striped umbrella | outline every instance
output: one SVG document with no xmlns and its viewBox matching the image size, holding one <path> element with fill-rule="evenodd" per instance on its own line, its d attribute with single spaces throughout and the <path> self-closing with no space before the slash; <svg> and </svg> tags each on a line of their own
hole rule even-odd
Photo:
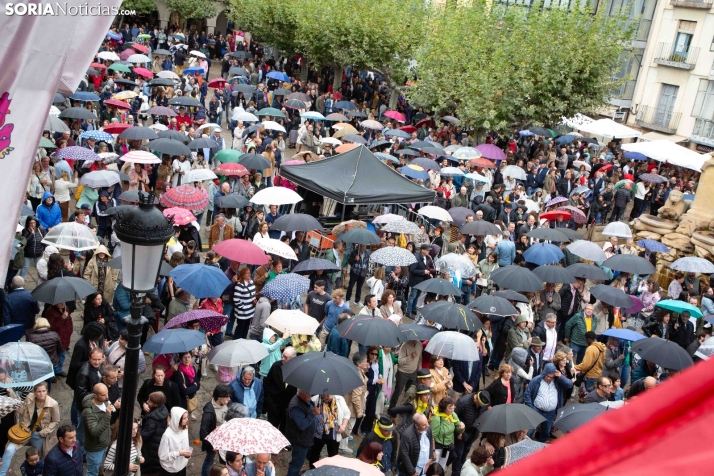
<svg viewBox="0 0 714 476">
<path fill-rule="evenodd" d="M 124 162 L 129 162 L 143 164 L 154 164 L 161 163 L 161 159 L 155 155 L 151 153 L 141 150 L 133 150 L 121 157 Z"/>
<path fill-rule="evenodd" d="M 636 245 L 644 248 L 651 252 L 662 253 L 669 253 L 669 248 L 661 242 L 655 240 L 649 239 L 645 239 L 643 240 L 639 240 Z"/>
<path fill-rule="evenodd" d="M 173 217 L 175 224 L 180 226 L 189 224 L 196 220 L 196 218 L 191 211 L 182 208 L 174 207 L 163 209 L 163 213 L 165 217 Z"/>
<path fill-rule="evenodd" d="M 160 201 L 163 206 L 168 207 L 176 207 L 191 210 L 200 210 L 207 206 L 209 201 L 207 193 L 204 189 L 200 189 L 190 185 L 183 185 L 173 188 L 161 195 Z"/>
<path fill-rule="evenodd" d="M 271 300 L 285 301 L 289 301 L 309 290 L 310 280 L 305 277 L 295 273 L 283 274 L 277 276 L 266 284 L 260 293 Z"/>
<path fill-rule="evenodd" d="M 101 141 L 110 142 L 114 141 L 114 137 L 110 134 L 105 132 L 96 130 L 87 131 L 80 134 L 80 139 L 84 138 L 85 139 L 92 139 Z"/>
<path fill-rule="evenodd" d="M 71 147 L 66 147 L 56 152 L 55 153 L 55 157 L 63 159 L 68 159 L 88 161 L 98 161 L 102 159 L 98 155 L 88 148 L 76 146 L 69 146 Z"/>
</svg>

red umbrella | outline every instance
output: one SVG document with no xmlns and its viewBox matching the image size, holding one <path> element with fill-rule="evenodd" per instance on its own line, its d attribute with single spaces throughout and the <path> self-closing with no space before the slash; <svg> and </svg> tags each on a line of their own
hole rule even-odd
<svg viewBox="0 0 714 476">
<path fill-rule="evenodd" d="M 570 219 L 571 217 L 571 213 L 567 211 L 559 210 L 554 210 L 556 211 L 551 211 L 540 214 L 540 218 L 542 219 L 553 220 L 557 218 L 558 216 L 562 216 L 564 220 L 565 219 Z"/>
<path fill-rule="evenodd" d="M 419 127 L 422 125 L 429 126 L 434 126 L 434 122 L 432 118 L 426 118 L 421 120 L 416 123 L 416 126 Z"/>
<path fill-rule="evenodd" d="M 120 54 L 120 59 L 125 61 L 132 55 L 136 54 L 136 52 L 134 49 L 130 48 L 129 48 L 125 50 Z"/>
<path fill-rule="evenodd" d="M 154 74 L 150 71 L 149 70 L 144 68 L 139 67 L 133 69 L 134 73 L 135 73 L 144 77 L 150 78 L 154 78 Z"/>
<path fill-rule="evenodd" d="M 171 208 L 167 208 L 163 210 L 164 217 L 168 217 L 173 216 L 174 224 L 181 226 L 190 224 L 197 219 L 189 210 L 182 208 L 173 207 Z"/>
<path fill-rule="evenodd" d="M 334 92 L 336 93 L 333 93 L 333 98 L 338 101 L 342 99 L 342 94 L 338 92 Z"/>
<path fill-rule="evenodd" d="M 556 209 L 555 211 L 564 211 L 569 212 L 576 223 L 582 224 L 587 223 L 587 218 L 585 214 L 579 208 L 571 206 L 563 206 Z"/>
<path fill-rule="evenodd" d="M 401 130 L 411 134 L 417 131 L 417 128 L 413 126 L 409 125 L 407 126 L 403 126 L 399 128 Z"/>
<path fill-rule="evenodd" d="M 239 164 L 233 163 L 223 163 L 217 167 L 214 171 L 217 175 L 230 176 L 236 176 L 240 177 L 245 175 L 250 172 L 243 166 Z"/>
<path fill-rule="evenodd" d="M 129 109 L 132 107 L 123 101 L 114 99 L 109 99 L 104 101 L 104 104 L 107 105 L 113 106 L 122 109 Z M 111 125 L 106 128 L 105 128 L 105 132 L 109 132 L 106 129 L 112 127 Z M 114 125 L 118 125 L 120 124 L 116 124 Z"/>
<path fill-rule="evenodd" d="M 217 244 L 213 247 L 213 251 L 224 257 L 244 264 L 259 265 L 267 264 L 269 260 L 264 251 L 254 243 L 246 240 L 238 239 L 230 239 Z"/>
<path fill-rule="evenodd" d="M 495 168 L 496 166 L 493 162 L 485 158 L 477 158 L 469 161 L 468 164 L 469 166 L 478 167 L 491 168 Z"/>
<path fill-rule="evenodd" d="M 607 171 L 613 168 L 613 165 L 611 164 L 607 164 L 599 169 L 598 171 L 603 172 Z"/>
<path fill-rule="evenodd" d="M 136 44 L 132 45 L 132 48 L 145 54 L 149 54 L 149 49 L 143 45 L 139 44 Z"/>
<path fill-rule="evenodd" d="M 400 122 L 405 122 L 406 120 L 405 115 L 396 111 L 389 110 L 384 113 L 385 118 L 386 117 L 387 117 L 391 118 Z"/>
<path fill-rule="evenodd" d="M 208 82 L 208 87 L 217 88 L 221 88 L 227 82 L 225 79 L 221 78 L 215 78 Z"/>
<path fill-rule="evenodd" d="M 107 126 L 104 128 L 104 132 L 106 132 L 112 134 L 119 134 L 125 130 L 133 126 L 129 125 L 131 124 L 121 123 L 114 123 L 116 124 L 111 124 Z"/>
<path fill-rule="evenodd" d="M 103 69 L 107 69 L 107 66 L 103 64 L 95 62 L 90 64 L 90 67 L 97 70 Z"/>
<path fill-rule="evenodd" d="M 633 175 L 629 173 L 624 175 L 624 179 L 627 179 L 632 181 L 633 183 L 635 180 L 634 175 Z"/>
<path fill-rule="evenodd" d="M 163 206 L 168 207 L 176 207 L 188 210 L 199 210 L 207 206 L 209 200 L 206 190 L 197 188 L 192 185 L 182 185 L 171 189 L 167 192 L 161 195 L 160 201 Z"/>
</svg>

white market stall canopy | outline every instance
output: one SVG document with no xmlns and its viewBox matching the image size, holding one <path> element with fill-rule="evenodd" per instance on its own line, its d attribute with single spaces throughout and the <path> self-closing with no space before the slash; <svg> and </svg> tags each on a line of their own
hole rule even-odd
<svg viewBox="0 0 714 476">
<path fill-rule="evenodd" d="M 639 131 L 616 122 L 610 119 L 601 119 L 588 123 L 584 123 L 577 127 L 580 131 L 599 136 L 622 139 L 627 138 L 639 137 L 643 134 Z"/>
<path fill-rule="evenodd" d="M 696 152 L 684 147 L 678 145 L 668 140 L 655 140 L 657 141 L 641 142 L 624 144 L 620 147 L 626 151 L 639 152 L 655 160 L 671 164 L 700 172 L 703 164 L 710 156 L 701 155 Z"/>
</svg>

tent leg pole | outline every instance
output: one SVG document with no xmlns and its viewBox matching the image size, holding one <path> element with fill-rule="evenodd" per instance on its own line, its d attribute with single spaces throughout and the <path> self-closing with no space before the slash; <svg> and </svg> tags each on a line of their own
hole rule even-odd
<svg viewBox="0 0 714 476">
<path fill-rule="evenodd" d="M 345 221 L 345 212 L 346 206 L 344 203 L 343 206 L 341 214 L 341 221 Z"/>
</svg>

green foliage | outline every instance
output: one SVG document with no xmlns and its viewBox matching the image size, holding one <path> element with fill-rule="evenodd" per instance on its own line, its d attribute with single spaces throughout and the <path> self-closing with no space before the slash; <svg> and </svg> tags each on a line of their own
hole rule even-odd
<svg viewBox="0 0 714 476">
<path fill-rule="evenodd" d="M 274 46 L 281 52 L 290 54 L 300 52 L 296 40 L 296 32 L 298 24 L 297 6 L 299 0 L 283 0 L 272 2 L 245 0 L 229 0 L 229 15 L 236 25 L 251 33 L 253 37 Z"/>
<path fill-rule="evenodd" d="M 216 16 L 219 12 L 217 4 L 210 0 L 164 0 L 169 10 L 169 11 L 176 12 L 184 18 L 187 19 L 191 18 L 196 19 L 210 18 Z"/>
<path fill-rule="evenodd" d="M 497 4 L 491 8 L 484 2 L 476 1 L 472 6 L 446 9 L 432 13 L 428 27 L 430 41 L 424 42 L 416 53 L 418 79 L 407 91 L 412 102 L 457 114 L 465 125 L 505 131 L 514 123 L 520 125 L 528 123 L 549 124 L 558 122 L 562 116 L 569 117 L 578 112 L 592 111 L 605 103 L 610 96 L 627 78 L 616 80 L 613 76 L 630 46 L 634 28 L 624 26 L 623 17 L 577 10 L 506 7 Z"/>
<path fill-rule="evenodd" d="M 152 12 L 156 10 L 156 5 L 154 0 L 123 0 L 121 8 L 125 10 L 134 10 L 138 14 L 147 14 Z"/>
</svg>

